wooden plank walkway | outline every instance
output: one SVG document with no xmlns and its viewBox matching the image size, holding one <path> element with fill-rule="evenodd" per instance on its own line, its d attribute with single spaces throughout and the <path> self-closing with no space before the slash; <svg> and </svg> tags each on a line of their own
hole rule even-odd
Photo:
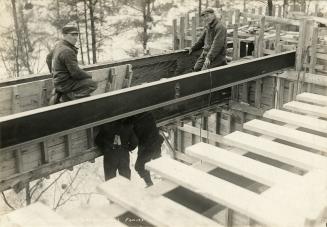
<svg viewBox="0 0 327 227">
<path fill-rule="evenodd" d="M 269 188 L 261 193 L 256 193 L 226 180 L 212 175 L 207 172 L 165 157 L 148 162 L 145 167 L 166 179 L 161 183 L 168 181 L 177 186 L 181 186 L 236 212 L 240 213 L 254 220 L 256 224 L 263 226 L 313 226 L 324 224 L 327 207 L 327 138 L 323 135 L 327 133 L 327 120 L 318 118 L 325 118 L 327 112 L 322 109 L 325 105 L 325 97 L 306 93 L 297 96 L 297 101 L 285 104 L 284 108 L 293 111 L 275 110 L 270 110 L 265 113 L 263 120 L 253 120 L 244 124 L 244 129 L 263 135 L 255 137 L 253 134 L 237 131 L 222 137 L 211 133 L 210 138 L 233 149 L 241 149 L 267 158 L 276 160 L 280 162 L 303 170 L 304 174 L 292 172 L 260 161 L 230 150 L 221 148 L 201 142 L 186 148 L 186 155 L 199 160 L 204 164 L 207 163 L 267 186 Z M 116 179 L 107 182 L 100 186 L 100 191 L 128 210 L 132 211 L 144 218 L 151 213 L 156 200 L 161 199 L 163 195 L 152 194 L 147 190 L 142 190 L 135 195 L 132 189 L 134 186 L 128 181 L 121 179 Z M 144 206 L 134 205 L 137 199 L 146 204 L 148 199 L 143 199 L 145 195 L 153 198 L 147 203 L 148 209 L 144 211 Z M 299 127 L 318 132 L 319 134 L 298 130 Z M 126 201 L 126 195 L 131 193 L 133 198 Z M 275 120 L 281 123 L 272 123 L 265 119 Z M 149 217 L 150 223 L 157 224 Z M 272 142 L 271 138 L 280 139 Z M 164 222 L 168 226 L 174 226 L 168 223 Z M 299 144 L 301 148 L 294 146 Z M 220 226 L 217 222 L 214 226 Z M 176 207 L 181 206 L 175 203 Z"/>
</svg>

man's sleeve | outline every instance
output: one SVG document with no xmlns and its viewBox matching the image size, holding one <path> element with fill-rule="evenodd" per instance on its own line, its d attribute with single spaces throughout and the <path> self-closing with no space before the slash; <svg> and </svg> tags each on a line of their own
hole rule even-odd
<svg viewBox="0 0 327 227">
<path fill-rule="evenodd" d="M 205 29 L 198 41 L 191 47 L 192 51 L 194 51 L 198 50 L 202 48 L 204 44 L 205 34 L 206 36 L 206 31 Z"/>
<path fill-rule="evenodd" d="M 215 58 L 220 52 L 222 48 L 224 48 L 226 37 L 227 30 L 226 29 L 224 26 L 219 26 L 217 29 L 217 31 L 210 49 L 208 53 L 207 58 L 212 62 Z"/>
<path fill-rule="evenodd" d="M 52 70 L 52 64 L 53 50 L 47 55 L 46 60 L 47 65 L 50 72 L 51 74 Z"/>
<path fill-rule="evenodd" d="M 85 71 L 79 68 L 77 61 L 76 56 L 73 52 L 69 50 L 66 50 L 62 52 L 62 56 L 67 69 L 72 77 L 77 80 L 92 78 L 92 76 Z"/>
</svg>

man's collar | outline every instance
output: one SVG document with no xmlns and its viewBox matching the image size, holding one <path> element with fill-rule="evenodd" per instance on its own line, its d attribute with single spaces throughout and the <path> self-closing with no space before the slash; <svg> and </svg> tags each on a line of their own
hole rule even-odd
<svg viewBox="0 0 327 227">
<path fill-rule="evenodd" d="M 215 27 L 215 26 L 218 22 L 218 20 L 219 19 L 215 18 L 209 23 L 208 27 L 212 28 Z"/>
<path fill-rule="evenodd" d="M 62 39 L 64 45 L 66 45 L 70 47 L 76 51 L 78 51 L 78 47 L 77 47 L 66 40 L 64 39 Z"/>
</svg>

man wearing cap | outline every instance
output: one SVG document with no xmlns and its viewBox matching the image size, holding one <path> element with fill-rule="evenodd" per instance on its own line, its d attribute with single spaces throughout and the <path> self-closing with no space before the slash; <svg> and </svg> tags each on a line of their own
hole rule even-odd
<svg viewBox="0 0 327 227">
<path fill-rule="evenodd" d="M 226 37 L 227 31 L 225 27 L 218 19 L 214 13 L 214 10 L 211 8 L 207 8 L 200 14 L 206 24 L 205 28 L 201 36 L 197 42 L 189 49 L 189 54 L 193 53 L 192 52 L 203 48 L 202 54 L 200 56 L 197 60 L 194 67 L 194 71 L 198 71 L 219 66 L 226 65 L 226 52 L 227 46 Z"/>
<path fill-rule="evenodd" d="M 61 101 L 62 102 L 73 100 L 89 96 L 97 87 L 97 83 L 93 81 L 91 75 L 81 69 L 78 65 L 77 57 L 78 49 L 75 45 L 77 41 L 79 33 L 76 25 L 72 23 L 69 23 L 62 28 L 63 39 L 56 44 L 54 48 L 47 56 L 46 61 L 50 71 L 52 73 L 55 90 L 50 100 L 50 104 L 55 104 Z"/>
</svg>

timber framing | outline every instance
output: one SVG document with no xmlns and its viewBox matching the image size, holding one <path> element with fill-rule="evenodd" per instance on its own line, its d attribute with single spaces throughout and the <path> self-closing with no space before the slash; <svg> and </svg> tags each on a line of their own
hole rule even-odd
<svg viewBox="0 0 327 227">
<path fill-rule="evenodd" d="M 222 97 L 216 92 L 232 86 L 254 80 L 290 67 L 294 67 L 295 57 L 295 52 L 291 51 L 275 55 L 233 64 L 213 69 L 200 72 L 192 73 L 168 79 L 137 86 L 70 102 L 7 116 L 0 118 L 0 148 L 5 148 L 35 140 L 40 141 L 49 135 L 66 134 L 70 130 L 79 130 L 84 129 L 144 112 L 156 110 L 164 107 L 164 111 L 160 111 L 161 115 L 156 118 L 163 119 L 172 115 L 185 111 L 190 111 L 201 108 L 200 105 L 191 110 L 186 104 L 195 100 L 204 107 L 212 104 L 216 100 Z M 207 103 L 202 101 L 207 99 Z"/>
</svg>

